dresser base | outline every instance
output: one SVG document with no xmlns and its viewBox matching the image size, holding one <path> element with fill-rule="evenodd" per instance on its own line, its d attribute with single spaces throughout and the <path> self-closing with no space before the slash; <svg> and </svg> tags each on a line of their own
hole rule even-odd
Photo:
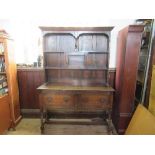
<svg viewBox="0 0 155 155">
<path fill-rule="evenodd" d="M 112 133 L 111 124 L 111 113 L 113 101 L 113 92 L 114 92 L 113 88 L 106 86 L 68 86 L 58 85 L 44 84 L 38 88 L 39 92 L 40 111 L 41 115 L 41 132 L 43 135 L 45 126 L 45 124 L 54 123 L 50 121 L 52 117 L 52 119 L 58 118 L 57 115 L 60 118 L 66 119 L 73 118 L 84 119 L 89 118 L 93 119 L 98 118 L 102 119 L 104 121 L 99 121 L 102 125 L 105 121 L 107 124 L 109 133 Z M 88 123 L 86 123 L 91 125 L 95 123 L 93 121 Z M 84 124 L 83 120 L 82 122 L 76 122 L 76 124 L 80 123 Z M 70 124 L 71 122 L 67 122 Z"/>
<path fill-rule="evenodd" d="M 71 114 L 62 114 L 58 113 L 52 114 L 51 112 L 47 112 L 41 113 L 41 125 L 40 130 L 41 128 L 41 134 L 45 134 L 45 125 L 48 124 L 52 125 L 53 124 L 60 124 L 79 125 L 107 125 L 107 130 L 109 135 L 113 134 L 114 133 L 114 129 L 111 118 L 111 110 L 96 114 L 85 113 L 81 114 L 76 113 L 78 114 L 73 113 Z"/>
</svg>

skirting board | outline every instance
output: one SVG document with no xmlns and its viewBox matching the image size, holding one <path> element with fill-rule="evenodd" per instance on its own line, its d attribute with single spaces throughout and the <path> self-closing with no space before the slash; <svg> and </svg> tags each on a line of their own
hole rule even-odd
<svg viewBox="0 0 155 155">
<path fill-rule="evenodd" d="M 40 118 L 40 109 L 21 109 L 21 113 L 23 117 L 30 118 Z"/>
</svg>

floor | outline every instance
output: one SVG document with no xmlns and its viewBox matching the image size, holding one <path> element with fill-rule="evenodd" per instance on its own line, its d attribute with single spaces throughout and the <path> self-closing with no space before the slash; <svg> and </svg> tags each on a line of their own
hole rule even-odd
<svg viewBox="0 0 155 155">
<path fill-rule="evenodd" d="M 45 125 L 45 135 L 107 135 L 108 133 L 107 129 L 107 125 L 104 124 L 100 125 L 88 125 L 66 124 L 52 123 L 54 124 L 51 124 Z M 9 131 L 8 130 L 7 135 L 40 135 L 40 119 L 35 119 L 26 118 L 22 119 L 20 123 L 17 125 L 16 130 L 17 131 Z M 82 121 L 87 121 L 87 122 L 92 121 L 87 119 Z M 82 120 L 75 120 L 77 121 L 81 121 Z M 69 119 L 68 121 L 70 121 Z"/>
</svg>

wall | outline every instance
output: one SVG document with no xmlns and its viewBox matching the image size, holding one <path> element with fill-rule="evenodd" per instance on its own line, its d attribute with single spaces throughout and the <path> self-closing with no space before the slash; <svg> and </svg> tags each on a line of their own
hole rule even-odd
<svg viewBox="0 0 155 155">
<path fill-rule="evenodd" d="M 26 63 L 30 64 L 37 60 L 37 56 L 41 53 L 41 33 L 39 29 L 38 30 L 38 26 L 114 26 L 114 30 L 113 28 L 111 35 L 110 50 L 110 68 L 115 68 L 116 64 L 116 51 L 117 35 L 119 30 L 128 25 L 134 23 L 133 19 L 112 20 L 102 19 L 101 16 L 97 17 L 98 16 L 89 17 L 88 16 L 86 21 L 86 17 L 81 18 L 80 16 L 72 18 L 69 16 L 71 18 L 67 18 L 67 16 L 61 16 L 58 13 L 57 17 L 56 15 L 49 19 L 45 18 L 41 19 L 15 19 L 17 20 L 9 19 L 11 20 L 7 19 L 0 20 L 0 28 L 4 28 L 12 37 L 15 41 L 15 49 L 16 53 L 15 54 L 17 63 Z"/>
</svg>

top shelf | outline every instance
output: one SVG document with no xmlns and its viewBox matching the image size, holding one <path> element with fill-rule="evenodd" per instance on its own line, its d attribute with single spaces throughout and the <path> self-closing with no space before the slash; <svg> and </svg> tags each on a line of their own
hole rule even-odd
<svg viewBox="0 0 155 155">
<path fill-rule="evenodd" d="M 63 66 L 53 67 L 49 67 L 45 66 L 44 69 L 48 70 L 53 69 L 66 70 L 80 70 L 78 69 L 87 70 L 108 70 L 108 67 L 94 66 L 89 66 L 91 67 L 85 66 Z"/>
<path fill-rule="evenodd" d="M 62 32 L 69 31 L 88 31 L 92 32 L 101 31 L 110 31 L 115 27 L 43 27 L 43 26 L 39 28 L 43 31 L 58 31 Z"/>
<path fill-rule="evenodd" d="M 64 85 L 57 83 L 53 83 L 47 82 L 49 83 L 44 83 L 44 84 L 37 88 L 37 90 L 46 90 L 44 89 L 49 90 L 55 90 L 60 91 L 58 90 L 69 91 L 88 91 L 92 92 L 96 91 L 101 92 L 109 91 L 114 92 L 114 89 L 112 87 L 108 86 L 91 86 L 77 85 L 79 86 L 71 85 L 66 85 L 62 84 Z"/>
</svg>

